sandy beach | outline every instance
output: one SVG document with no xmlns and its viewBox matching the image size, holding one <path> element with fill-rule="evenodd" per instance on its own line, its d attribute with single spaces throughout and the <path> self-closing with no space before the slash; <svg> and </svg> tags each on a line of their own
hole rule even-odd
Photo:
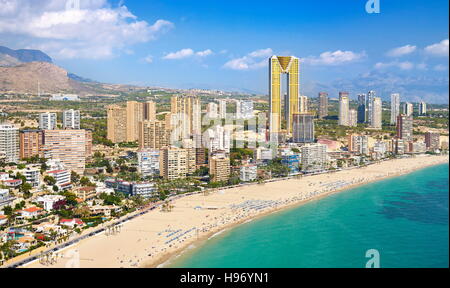
<svg viewBox="0 0 450 288">
<path fill-rule="evenodd" d="M 236 188 L 218 190 L 207 195 L 199 194 L 188 196 L 172 201 L 173 208 L 172 212 L 163 212 L 157 209 L 123 224 L 120 233 L 108 236 L 104 233 L 82 241 L 62 252 L 62 256 L 54 266 L 44 266 L 36 261 L 26 266 L 26 268 L 62 268 L 74 265 L 73 255 L 79 255 L 75 267 L 87 268 L 158 267 L 193 244 L 198 245 L 216 233 L 252 219 L 258 217 L 323 197 L 350 188 L 386 178 L 405 174 L 425 167 L 449 162 L 448 156 L 419 156 L 415 158 L 397 159 L 378 163 L 367 167 L 262 184 L 257 184 Z"/>
</svg>

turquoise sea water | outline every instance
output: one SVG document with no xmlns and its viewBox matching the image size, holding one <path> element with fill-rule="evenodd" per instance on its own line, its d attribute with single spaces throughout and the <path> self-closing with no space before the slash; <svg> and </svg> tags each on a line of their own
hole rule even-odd
<svg viewBox="0 0 450 288">
<path fill-rule="evenodd" d="M 337 267 L 364 267 L 369 259 L 365 257 L 367 249 L 375 249 L 379 250 L 381 267 L 449 267 L 449 261 L 449 164 L 427 168 L 407 175 L 381 181 L 339 193 L 298 207 L 273 214 L 239 226 L 209 240 L 203 245 L 184 254 L 171 264 L 170 267 L 209 268 L 232 268 Z"/>
</svg>

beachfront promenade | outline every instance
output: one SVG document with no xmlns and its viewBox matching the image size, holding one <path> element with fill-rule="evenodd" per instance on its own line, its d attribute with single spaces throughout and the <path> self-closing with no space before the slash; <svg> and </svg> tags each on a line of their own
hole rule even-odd
<svg viewBox="0 0 450 288">
<path fill-rule="evenodd" d="M 385 161 L 357 169 L 345 170 L 316 175 L 300 177 L 291 177 L 277 181 L 269 181 L 264 184 L 242 185 L 235 187 L 229 187 L 207 193 L 200 192 L 187 195 L 179 195 L 170 199 L 174 208 L 171 212 L 164 212 L 157 208 L 160 204 L 135 213 L 114 223 L 122 225 L 121 232 L 115 235 L 106 235 L 105 228 L 100 228 L 87 234 L 56 247 L 52 251 L 66 248 L 77 249 L 80 255 L 80 267 L 155 267 L 162 263 L 197 241 L 203 241 L 220 231 L 258 216 L 273 212 L 287 207 L 322 197 L 335 192 L 388 177 L 407 173 L 428 166 L 448 162 L 448 157 L 442 156 L 424 156 L 419 158 L 410 158 Z M 30 267 L 46 267 L 31 257 L 12 265 Z M 63 258 L 50 267 L 65 267 L 67 259 Z"/>
</svg>

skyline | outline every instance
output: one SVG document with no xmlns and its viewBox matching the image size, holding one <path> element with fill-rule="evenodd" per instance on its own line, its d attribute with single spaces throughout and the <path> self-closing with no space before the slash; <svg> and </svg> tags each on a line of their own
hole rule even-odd
<svg viewBox="0 0 450 288">
<path fill-rule="evenodd" d="M 366 0 L 336 3 L 329 1 L 320 4 L 305 1 L 288 3 L 292 9 L 273 12 L 267 3 L 251 1 L 238 5 L 232 2 L 219 3 L 179 1 L 142 3 L 135 1 L 80 0 L 81 10 L 66 10 L 65 2 L 52 0 L 41 1 L 39 5 L 18 0 L 3 0 L 2 20 L 0 20 L 0 34 L 3 40 L 0 44 L 14 49 L 25 48 L 39 49 L 50 55 L 58 65 L 77 75 L 102 82 L 174 88 L 198 88 L 268 94 L 266 71 L 269 57 L 273 55 L 293 55 L 301 59 L 300 92 L 305 96 L 316 97 L 319 91 L 327 91 L 333 99 L 341 91 L 348 91 L 353 100 L 358 93 L 374 90 L 386 101 L 392 93 L 400 93 L 403 100 L 418 102 L 422 100 L 431 103 L 448 103 L 448 2 L 436 1 L 424 3 L 418 0 L 408 1 L 381 1 L 381 14 L 368 14 L 365 10 Z M 19 22 L 29 23 L 20 27 Z"/>
</svg>

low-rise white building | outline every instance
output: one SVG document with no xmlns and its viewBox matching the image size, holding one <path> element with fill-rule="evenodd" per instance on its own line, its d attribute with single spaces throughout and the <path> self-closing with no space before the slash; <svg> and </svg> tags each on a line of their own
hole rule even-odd
<svg viewBox="0 0 450 288">
<path fill-rule="evenodd" d="M 240 168 L 240 180 L 244 182 L 246 182 L 255 181 L 257 178 L 257 165 L 245 165 Z"/>
<path fill-rule="evenodd" d="M 67 170 L 56 170 L 48 172 L 47 173 L 48 175 L 52 177 L 56 180 L 56 184 L 55 185 L 64 190 L 73 188 L 72 187 L 71 182 L 71 175 L 69 171 Z"/>
<path fill-rule="evenodd" d="M 42 196 L 36 199 L 36 202 L 43 205 L 43 206 L 46 211 L 50 211 L 54 209 L 53 208 L 54 204 L 61 200 L 65 199 L 65 197 L 60 195 L 44 195 L 46 196 Z"/>
</svg>

